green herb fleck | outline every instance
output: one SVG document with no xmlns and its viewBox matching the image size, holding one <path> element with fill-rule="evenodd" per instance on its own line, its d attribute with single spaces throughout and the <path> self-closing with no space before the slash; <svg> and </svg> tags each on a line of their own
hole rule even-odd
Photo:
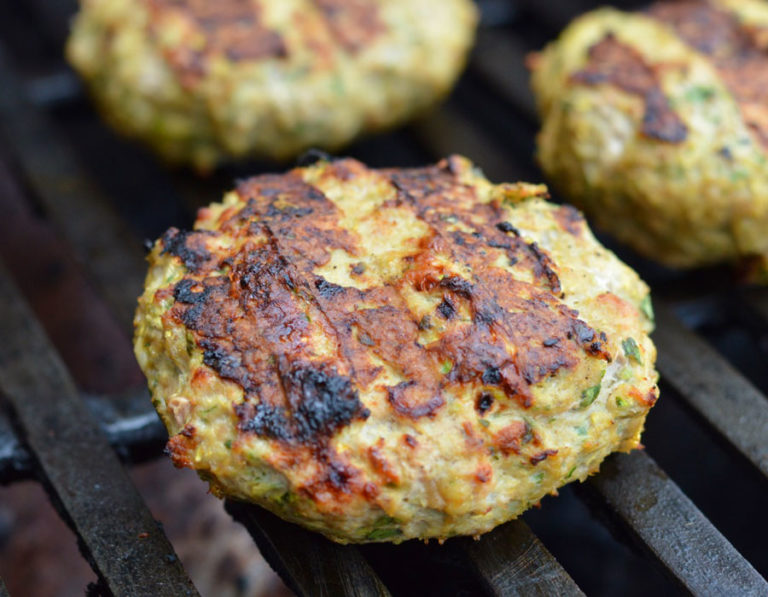
<svg viewBox="0 0 768 597">
<path fill-rule="evenodd" d="M 344 82 L 340 76 L 335 76 L 332 81 L 332 92 L 338 96 L 343 96 L 345 92 L 345 87 Z"/>
<path fill-rule="evenodd" d="M 378 529 L 374 529 L 367 534 L 366 537 L 367 539 L 375 541 L 381 540 L 385 540 L 399 536 L 403 533 L 399 528 L 380 528 Z"/>
<path fill-rule="evenodd" d="M 578 435 L 581 436 L 586 436 L 587 434 L 587 428 L 586 424 L 582 425 L 575 428 Z"/>
<path fill-rule="evenodd" d="M 686 99 L 691 102 L 698 102 L 707 101 L 716 96 L 716 90 L 711 87 L 697 85 L 688 89 L 685 94 Z"/>
<path fill-rule="evenodd" d="M 582 391 L 580 406 L 581 408 L 585 408 L 591 405 L 595 400 L 599 394 L 601 389 L 601 385 L 599 382 L 597 385 L 593 386 Z"/>
<path fill-rule="evenodd" d="M 622 341 L 622 347 L 627 357 L 634 360 L 639 364 L 642 365 L 643 363 L 642 357 L 637 343 L 631 336 Z"/>
<path fill-rule="evenodd" d="M 621 370 L 619 377 L 622 381 L 629 381 L 632 379 L 633 375 L 632 369 L 628 367 L 626 367 Z"/>
<path fill-rule="evenodd" d="M 567 474 L 565 478 L 566 479 L 567 479 L 571 478 L 577 467 L 575 466 L 573 466 Z"/>
<path fill-rule="evenodd" d="M 442 374 L 446 375 L 452 371 L 453 367 L 453 363 L 450 361 L 446 361 L 441 364 L 440 370 Z"/>
<path fill-rule="evenodd" d="M 232 446 L 232 440 L 229 439 L 224 442 L 225 449 L 231 450 Z"/>
<path fill-rule="evenodd" d="M 621 408 L 625 407 L 629 404 L 628 403 L 624 398 L 617 396 L 615 400 L 616 401 L 616 405 Z"/>
<path fill-rule="evenodd" d="M 744 181 L 749 179 L 749 175 L 746 171 L 742 170 L 733 170 L 730 175 L 730 180 L 733 182 L 737 182 Z"/>
<path fill-rule="evenodd" d="M 484 427 L 489 427 L 490 423 L 488 420 L 484 419 L 479 419 L 479 423 Z"/>
<path fill-rule="evenodd" d="M 533 475 L 533 479 L 535 483 L 539 484 L 543 481 L 544 477 L 544 473 L 545 472 L 541 471 Z"/>
<path fill-rule="evenodd" d="M 652 322 L 653 322 L 655 318 L 652 304 L 650 295 L 646 295 L 643 299 L 640 304 L 640 309 L 643 314 Z"/>
</svg>

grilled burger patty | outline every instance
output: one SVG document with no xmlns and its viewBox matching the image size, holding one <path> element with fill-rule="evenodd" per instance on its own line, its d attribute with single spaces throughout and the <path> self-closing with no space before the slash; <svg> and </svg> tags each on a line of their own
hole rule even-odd
<svg viewBox="0 0 768 597">
<path fill-rule="evenodd" d="M 105 117 L 121 132 L 144 140 L 167 160 L 192 164 L 204 170 L 231 156 L 288 158 L 310 147 L 337 148 L 359 134 L 389 127 L 428 107 L 448 91 L 462 68 L 474 35 L 477 13 L 471 0 L 195 0 L 80 0 L 81 10 L 75 21 L 67 49 L 69 60 L 81 74 Z"/>
<path fill-rule="evenodd" d="M 601 227 L 641 253 L 674 267 L 692 267 L 724 261 L 749 261 L 757 274 L 768 275 L 768 170 L 765 165 L 768 135 L 768 2 L 757 0 L 686 0 L 654 4 L 646 12 L 626 13 L 604 8 L 587 14 L 573 22 L 559 38 L 534 59 L 533 84 L 543 125 L 538 140 L 539 161 L 554 184 Z"/>
<path fill-rule="evenodd" d="M 464 158 L 452 157 L 430 167 L 408 170 L 373 170 L 352 159 L 324 161 L 280 175 L 262 175 L 243 181 L 220 202 L 201 210 L 193 232 L 170 228 L 155 244 L 136 318 L 135 352 L 150 384 L 155 406 L 171 434 L 168 449 L 176 465 L 196 469 L 216 495 L 251 501 L 340 542 L 387 541 L 482 533 L 514 517 L 563 484 L 592 474 L 610 452 L 636 448 L 647 412 L 656 400 L 655 348 L 647 335 L 652 326 L 648 289 L 638 276 L 595 240 L 578 210 L 546 202 L 546 187 L 522 183 L 493 185 Z"/>
</svg>

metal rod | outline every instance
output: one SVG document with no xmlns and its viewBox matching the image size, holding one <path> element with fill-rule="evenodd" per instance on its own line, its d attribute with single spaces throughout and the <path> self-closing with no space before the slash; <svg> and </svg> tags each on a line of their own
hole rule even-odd
<svg viewBox="0 0 768 597">
<path fill-rule="evenodd" d="M 22 438 L 34 455 L 38 469 L 55 504 L 81 540 L 87 558 L 107 588 L 115 595 L 134 595 L 177 596 L 198 595 L 167 539 L 152 516 L 81 400 L 62 362 L 10 279 L 4 266 L 0 266 L 0 360 L 0 390 L 10 403 Z"/>
<path fill-rule="evenodd" d="M 0 49 L 0 130 L 25 182 L 75 250 L 76 258 L 91 276 L 127 332 L 131 329 L 136 299 L 141 290 L 146 269 L 140 242 L 129 230 L 75 159 L 72 152 L 42 111 L 33 106 L 26 98 L 21 83 L 9 65 L 1 46 Z"/>
<path fill-rule="evenodd" d="M 658 367 L 665 381 L 674 388 L 685 402 L 692 407 L 734 447 L 757 467 L 764 475 L 768 477 L 768 401 L 753 385 L 702 339 L 685 327 L 668 308 L 656 303 L 657 328 L 653 336 L 658 348 Z"/>
<path fill-rule="evenodd" d="M 495 596 L 580 596 L 584 594 L 573 580 L 522 520 L 515 520 L 496 528 L 478 541 L 462 539 L 462 547 L 485 584 L 489 593 Z"/>
<path fill-rule="evenodd" d="M 768 595 L 768 584 L 753 567 L 708 520 L 656 463 L 644 452 L 636 451 L 629 454 L 614 454 L 603 463 L 599 474 L 591 478 L 587 484 L 633 536 L 639 539 L 644 546 L 671 575 L 693 594 L 724 597 Z"/>
<path fill-rule="evenodd" d="M 296 525 L 285 522 L 260 507 L 233 501 L 226 501 L 225 508 L 234 518 L 248 529 L 265 558 L 292 590 L 301 597 L 334 597 L 338 596 L 373 597 L 390 596 L 389 592 L 373 570 L 354 546 L 336 544 L 316 533 L 308 531 Z"/>
</svg>

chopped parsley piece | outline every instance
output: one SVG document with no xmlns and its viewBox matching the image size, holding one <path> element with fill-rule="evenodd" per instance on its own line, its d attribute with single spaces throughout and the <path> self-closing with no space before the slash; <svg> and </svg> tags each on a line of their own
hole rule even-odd
<svg viewBox="0 0 768 597">
<path fill-rule="evenodd" d="M 698 102 L 707 101 L 715 97 L 716 91 L 714 88 L 705 86 L 698 85 L 688 89 L 685 94 L 686 99 L 691 102 Z"/>
<path fill-rule="evenodd" d="M 535 483 L 539 484 L 543 481 L 544 477 L 544 472 L 542 471 L 533 475 L 533 479 Z"/>
<path fill-rule="evenodd" d="M 575 466 L 573 466 L 567 474 L 565 478 L 566 479 L 567 479 L 571 478 L 577 467 Z"/>
<path fill-rule="evenodd" d="M 582 391 L 580 406 L 581 408 L 585 408 L 591 405 L 595 400 L 599 394 L 601 389 L 601 385 L 599 382 L 597 385 L 593 386 Z"/>
<path fill-rule="evenodd" d="M 482 426 L 487 428 L 490 424 L 490 422 L 486 419 L 479 419 L 479 422 Z"/>
<path fill-rule="evenodd" d="M 232 440 L 229 439 L 224 442 L 224 444 L 225 448 L 229 450 L 232 448 Z"/>
<path fill-rule="evenodd" d="M 450 361 L 446 361 L 441 364 L 440 370 L 442 374 L 446 375 L 452 371 L 453 367 L 453 363 Z"/>
<path fill-rule="evenodd" d="M 625 407 L 629 404 L 628 403 L 624 398 L 617 396 L 615 400 L 616 401 L 616 405 L 621 408 Z"/>
<path fill-rule="evenodd" d="M 398 536 L 402 534 L 401 530 L 397 528 L 382 528 L 380 529 L 375 529 L 368 533 L 366 536 L 367 539 L 376 541 L 377 540 L 384 540 L 392 538 Z"/>
<path fill-rule="evenodd" d="M 650 295 L 646 295 L 644 299 L 640 302 L 640 309 L 643 314 L 652 322 L 654 321 L 654 314 Z"/>
<path fill-rule="evenodd" d="M 622 347 L 627 357 L 634 360 L 639 364 L 642 365 L 643 363 L 642 357 L 637 343 L 631 336 L 622 341 Z"/>
</svg>

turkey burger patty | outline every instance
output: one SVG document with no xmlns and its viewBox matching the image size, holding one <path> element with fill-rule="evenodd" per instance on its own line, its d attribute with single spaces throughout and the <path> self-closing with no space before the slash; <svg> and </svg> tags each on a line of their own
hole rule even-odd
<svg viewBox="0 0 768 597">
<path fill-rule="evenodd" d="M 433 104 L 448 91 L 465 64 L 465 55 L 473 41 L 477 15 L 473 1 L 469 0 L 80 0 L 81 10 L 75 20 L 67 48 L 68 58 L 87 84 L 103 115 L 122 133 L 144 140 L 167 160 L 207 170 L 223 160 L 246 157 L 289 158 L 310 147 L 337 148 L 362 133 L 380 130 L 397 124 Z"/>
<path fill-rule="evenodd" d="M 454 156 L 428 168 L 375 171 L 352 159 L 321 162 L 280 175 L 262 175 L 243 181 L 221 201 L 201 210 L 193 232 L 170 229 L 156 243 L 136 317 L 135 352 L 150 384 L 153 400 L 171 435 L 168 448 L 176 465 L 197 469 L 215 494 L 253 502 L 340 542 L 389 541 L 482 533 L 516 516 L 561 485 L 595 472 L 608 453 L 636 448 L 647 412 L 657 399 L 655 349 L 648 336 L 653 324 L 647 287 L 636 274 L 596 241 L 576 209 L 547 203 L 545 186 L 522 183 L 492 185 L 468 160 Z"/>
</svg>

